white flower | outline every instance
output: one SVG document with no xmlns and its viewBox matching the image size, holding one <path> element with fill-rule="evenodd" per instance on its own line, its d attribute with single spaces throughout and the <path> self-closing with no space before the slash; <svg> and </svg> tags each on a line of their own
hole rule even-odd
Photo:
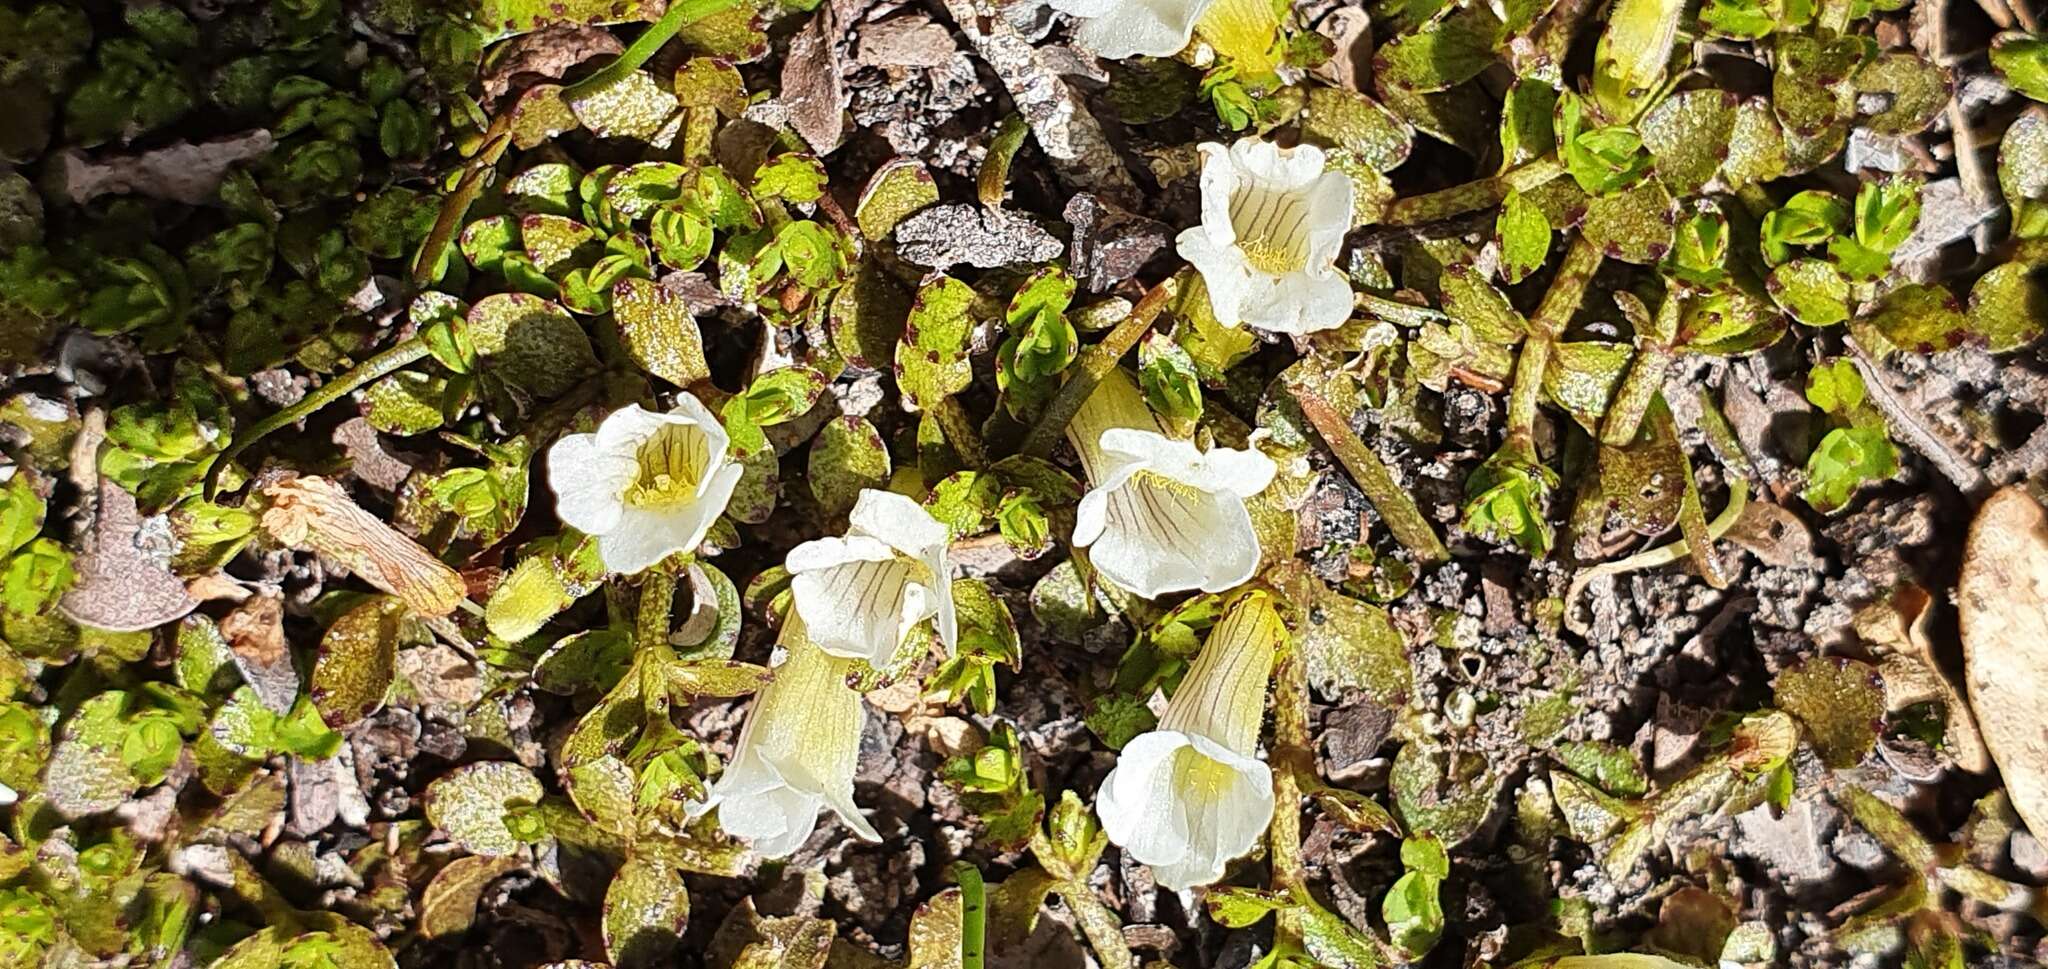
<svg viewBox="0 0 2048 969">
<path fill-rule="evenodd" d="M 9 806 L 15 804 L 18 799 L 18 793 L 13 789 L 4 783 L 0 783 L 0 807 Z"/>
<path fill-rule="evenodd" d="M 1097 809 L 1108 837 L 1135 859 L 1152 867 L 1157 883 L 1174 890 L 1212 883 L 1222 876 L 1226 863 L 1250 850 L 1269 825 L 1275 808 L 1270 768 L 1256 756 L 1268 682 L 1286 630 L 1266 593 L 1252 593 L 1239 600 L 1215 627 L 1156 728 L 1129 741 L 1098 793 Z"/>
<path fill-rule="evenodd" d="M 560 518 L 568 525 L 598 538 L 598 550 L 607 568 L 627 575 L 645 569 L 674 553 L 695 548 L 725 508 L 743 470 L 729 455 L 729 438 L 719 421 L 690 393 L 680 393 L 672 411 L 657 414 L 632 404 L 607 416 L 595 433 L 565 435 L 548 453 L 548 471 Z"/>
<path fill-rule="evenodd" d="M 781 641 L 786 653 L 771 682 L 760 691 L 738 739 L 734 756 L 708 791 L 706 800 L 690 809 L 693 817 L 718 807 L 720 824 L 729 834 L 750 840 L 761 855 L 772 858 L 786 857 L 800 847 L 812 832 L 820 809 L 830 808 L 860 837 L 875 842 L 881 838 L 853 802 L 853 787 L 865 711 L 861 696 L 846 683 L 847 662 L 830 656 L 806 638 L 801 618 L 793 613 L 786 618 Z"/>
<path fill-rule="evenodd" d="M 1164 57 L 1174 55 L 1188 44 L 1197 22 L 1213 0 L 1048 0 L 1052 7 L 1082 20 L 1074 35 L 1079 45 L 1104 57 L 1118 59 L 1139 55 Z"/>
<path fill-rule="evenodd" d="M 1253 577 L 1262 553 L 1244 500 L 1263 490 L 1277 472 L 1273 461 L 1257 451 L 1213 448 L 1206 452 L 1162 433 L 1131 378 L 1119 368 L 1108 372 L 1066 429 L 1092 485 L 1078 505 L 1072 543 L 1088 549 L 1088 561 L 1102 577 L 1122 589 L 1147 599 L 1182 590 L 1226 591 Z"/>
<path fill-rule="evenodd" d="M 785 562 L 791 576 L 794 606 L 819 648 L 835 656 L 865 660 L 879 669 L 888 666 L 904 639 L 924 620 L 935 617 L 937 634 L 950 655 L 957 645 L 957 631 L 947 553 L 950 532 L 913 499 L 891 492 L 864 488 L 849 516 L 849 530 L 844 537 L 819 539 L 796 546 Z"/>
<path fill-rule="evenodd" d="M 1177 238 L 1177 251 L 1202 274 L 1216 318 L 1225 325 L 1245 324 L 1299 335 L 1340 326 L 1349 317 L 1354 304 L 1352 289 L 1333 265 L 1353 221 L 1353 183 L 1344 173 L 1326 170 L 1324 152 L 1309 144 L 1285 150 L 1258 138 L 1246 138 L 1227 149 L 1213 142 L 1199 146 L 1204 156 L 1201 178 L 1202 225 L 1184 230 Z"/>
</svg>

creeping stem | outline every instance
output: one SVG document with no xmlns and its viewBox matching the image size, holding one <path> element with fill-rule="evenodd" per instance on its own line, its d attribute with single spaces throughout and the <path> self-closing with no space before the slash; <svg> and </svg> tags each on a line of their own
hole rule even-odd
<svg viewBox="0 0 2048 969">
<path fill-rule="evenodd" d="M 1616 447 L 1625 446 L 1633 440 L 1652 401 L 1664 382 L 1672 356 L 1671 348 L 1645 341 L 1640 346 L 1610 404 L 1601 424 L 1601 443 Z"/>
<path fill-rule="evenodd" d="M 363 386 L 428 356 L 428 346 L 422 338 L 415 336 L 383 351 L 351 370 L 313 390 L 294 404 L 271 415 L 238 436 L 229 447 L 215 457 L 204 479 L 203 493 L 209 501 L 216 494 L 219 475 L 238 455 L 270 433 L 298 422 Z"/>
<path fill-rule="evenodd" d="M 1448 552 L 1410 494 L 1396 483 L 1390 470 L 1351 428 L 1346 418 L 1306 382 L 1288 381 L 1287 389 L 1303 413 L 1386 522 L 1391 533 L 1425 565 L 1433 565 L 1448 560 Z"/>
<path fill-rule="evenodd" d="M 1283 650 L 1277 665 L 1274 698 L 1274 751 L 1278 769 L 1272 771 L 1275 809 L 1268 836 L 1275 892 L 1299 898 L 1307 895 L 1307 882 L 1301 848 L 1300 805 L 1302 771 L 1313 777 L 1314 763 L 1307 719 L 1308 698 L 1304 660 L 1297 645 L 1290 642 Z M 1301 931 L 1299 909 L 1290 907 L 1277 912 L 1277 929 L 1288 943 L 1300 944 Z"/>
<path fill-rule="evenodd" d="M 664 14 L 615 59 L 596 72 L 568 87 L 563 93 L 565 100 L 582 97 L 622 79 L 637 70 L 684 27 L 737 5 L 738 0 L 672 0 Z"/>
<path fill-rule="evenodd" d="M 1385 225 L 1410 226 L 1439 221 L 1463 214 L 1493 207 L 1502 203 L 1512 191 L 1530 191 L 1564 174 L 1565 169 L 1555 158 L 1545 157 L 1529 161 L 1500 174 L 1429 193 L 1398 199 L 1391 203 L 1381 221 Z"/>
<path fill-rule="evenodd" d="M 1542 383 L 1556 338 L 1582 301 L 1589 285 L 1603 258 L 1602 251 L 1584 235 L 1575 236 L 1537 312 L 1529 321 L 1529 331 L 1517 359 L 1507 412 L 1507 444 L 1520 449 L 1533 460 L 1535 418 L 1542 388 Z"/>
<path fill-rule="evenodd" d="M 1082 351 L 1078 367 L 1049 403 L 1040 419 L 1025 438 L 1020 453 L 1042 458 L 1050 454 L 1072 419 L 1089 397 L 1098 383 L 1145 334 L 1178 290 L 1172 276 L 1152 287 L 1132 310 L 1101 342 Z"/>
</svg>

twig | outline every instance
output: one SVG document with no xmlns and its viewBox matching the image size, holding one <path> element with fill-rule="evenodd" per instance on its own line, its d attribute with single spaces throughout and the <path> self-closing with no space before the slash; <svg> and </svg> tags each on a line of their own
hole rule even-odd
<svg viewBox="0 0 2048 969">
<path fill-rule="evenodd" d="M 1536 313 L 1529 321 L 1529 332 L 1517 357 L 1506 417 L 1508 440 L 1533 456 L 1535 418 L 1541 394 L 1542 382 L 1555 340 L 1582 302 L 1587 289 L 1603 258 L 1603 252 L 1582 233 L 1574 238 Z"/>
<path fill-rule="evenodd" d="M 294 404 L 275 413 L 241 434 L 224 450 L 214 458 L 203 479 L 203 494 L 210 502 L 216 496 L 220 472 L 249 447 L 269 434 L 306 418 L 364 385 L 398 370 L 427 356 L 429 352 L 425 339 L 415 336 L 383 351 L 353 369 L 313 390 Z"/>
<path fill-rule="evenodd" d="M 1076 370 L 1057 393 L 1024 440 L 1020 453 L 1042 458 L 1048 456 L 1063 434 L 1068 424 L 1093 392 L 1097 384 L 1146 333 L 1179 289 L 1172 276 L 1153 286 L 1124 319 L 1100 342 L 1083 351 Z"/>
<path fill-rule="evenodd" d="M 967 411 L 955 396 L 946 396 L 933 409 L 932 415 L 946 438 L 968 469 L 978 470 L 987 466 L 987 454 L 982 439 Z"/>
<path fill-rule="evenodd" d="M 1287 390 L 1303 413 L 1384 520 L 1392 534 L 1425 565 L 1439 564 L 1449 558 L 1447 550 L 1411 496 L 1396 483 L 1390 470 L 1351 428 L 1346 418 L 1315 390 L 1303 383 L 1288 381 Z"/>
<path fill-rule="evenodd" d="M 1990 493 L 1991 483 L 1984 473 L 1928 427 L 1914 410 L 1897 396 L 1890 379 L 1889 371 L 1851 336 L 1844 339 L 1852 352 L 1852 361 L 1863 378 L 1870 403 L 1883 413 L 1892 429 L 1906 443 L 1928 460 L 1967 497 L 1979 502 Z"/>
<path fill-rule="evenodd" d="M 436 221 L 417 253 L 411 267 L 410 280 L 415 287 L 425 287 L 440 275 L 442 262 L 469 209 L 481 193 L 487 178 L 512 142 L 511 125 L 518 112 L 516 102 L 514 107 L 501 112 L 485 133 L 478 151 L 468 162 L 458 183 L 445 199 L 437 215 Z"/>
</svg>

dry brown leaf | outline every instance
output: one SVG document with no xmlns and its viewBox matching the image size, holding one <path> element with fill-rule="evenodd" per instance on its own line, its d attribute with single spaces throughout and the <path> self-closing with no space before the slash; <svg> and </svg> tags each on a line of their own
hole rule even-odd
<svg viewBox="0 0 2048 969">
<path fill-rule="evenodd" d="M 294 548 L 310 550 L 335 561 L 379 589 L 396 596 L 423 616 L 443 616 L 452 612 L 467 595 L 463 577 L 416 542 L 356 505 L 338 485 L 320 477 L 302 476 L 274 483 L 263 490 L 271 505 L 261 515 L 261 527 L 280 543 Z"/>
<path fill-rule="evenodd" d="M 1961 769 L 1977 774 L 1990 770 L 1993 764 L 1960 685 L 1952 681 L 1939 662 L 1928 628 L 1932 601 L 1930 594 L 1918 585 L 1905 585 L 1896 590 L 1890 598 L 1867 606 L 1855 613 L 1854 624 L 1859 638 L 1884 654 L 1880 667 L 1884 679 L 1887 711 L 1896 712 L 1929 700 L 1942 703 L 1947 715 L 1945 746 L 1950 759 Z"/>
<path fill-rule="evenodd" d="M 60 156 L 63 189 L 72 201 L 80 205 L 105 194 L 134 194 L 195 205 L 210 201 L 229 169 L 235 164 L 267 154 L 276 141 L 268 130 L 257 129 L 224 139 L 196 144 L 182 142 L 139 154 L 93 160 L 75 150 Z"/>
<path fill-rule="evenodd" d="M 790 125 L 822 156 L 838 147 L 843 137 L 846 99 L 842 81 L 842 64 L 835 45 L 839 35 L 834 4 L 821 4 L 811 20 L 791 41 L 781 77 L 781 102 L 787 110 Z"/>
<path fill-rule="evenodd" d="M 227 639 L 235 665 L 265 707 L 279 714 L 288 713 L 298 697 L 299 681 L 282 625 L 283 600 L 275 595 L 256 595 L 227 614 L 219 623 L 220 632 Z"/>
<path fill-rule="evenodd" d="M 1970 529 L 1956 597 L 1960 615 L 1968 699 L 1986 743 L 2003 776 L 2010 799 L 2029 829 L 2038 835 L 2048 833 L 2048 719 L 2041 716 L 2041 698 L 2048 693 L 2048 513 L 2019 485 L 2000 489 L 1985 501 Z"/>
<path fill-rule="evenodd" d="M 78 582 L 60 599 L 59 609 L 79 625 L 119 632 L 146 630 L 182 618 L 199 603 L 187 592 L 186 584 L 167 568 L 169 534 L 163 529 L 161 554 L 153 554 L 144 546 L 151 541 L 134 496 L 105 478 L 98 486 L 98 508 L 87 552 L 76 560 Z"/>
</svg>

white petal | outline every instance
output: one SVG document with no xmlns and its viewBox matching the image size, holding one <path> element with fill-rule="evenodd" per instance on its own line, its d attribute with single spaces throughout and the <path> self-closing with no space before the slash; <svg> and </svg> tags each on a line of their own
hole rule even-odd
<svg viewBox="0 0 2048 969">
<path fill-rule="evenodd" d="M 673 422 L 682 423 L 686 422 L 699 428 L 707 437 L 711 465 L 717 465 L 726 459 L 729 449 L 729 436 L 718 419 L 693 394 L 682 392 L 677 395 L 675 404 L 667 416 Z"/>
<path fill-rule="evenodd" d="M 1177 252 L 1201 274 L 1213 314 L 1223 326 L 1238 326 L 1242 323 L 1244 299 L 1250 274 L 1244 255 L 1233 243 L 1218 243 L 1216 238 L 1220 233 L 1205 226 L 1186 229 L 1176 239 Z"/>
<path fill-rule="evenodd" d="M 958 624 L 952 589 L 952 580 L 945 547 L 941 545 L 925 563 L 935 579 L 931 594 L 935 611 L 935 630 L 946 651 L 948 660 L 956 656 L 958 647 Z"/>
<path fill-rule="evenodd" d="M 1349 318 L 1354 304 L 1354 296 L 1349 284 L 1335 270 L 1326 268 L 1315 272 L 1294 272 L 1281 277 L 1259 276 L 1254 278 L 1249 287 L 1253 294 L 1246 305 L 1245 324 L 1262 329 L 1293 334 L 1305 334 L 1339 326 Z"/>
<path fill-rule="evenodd" d="M 648 411 L 636 403 L 619 409 L 606 416 L 597 429 L 596 436 L 600 447 L 609 451 L 630 453 L 642 442 L 653 436 L 669 423 L 664 414 Z"/>
<path fill-rule="evenodd" d="M 1189 847 L 1185 816 L 1181 810 L 1179 794 L 1173 787 L 1173 764 L 1182 751 L 1191 747 L 1189 737 L 1170 731 L 1151 731 L 1130 740 L 1120 752 L 1116 766 L 1105 778 L 1097 797 L 1097 810 L 1108 838 L 1137 860 L 1148 865 L 1171 864 L 1185 856 Z"/>
<path fill-rule="evenodd" d="M 841 537 L 827 537 L 802 543 L 791 550 L 785 560 L 785 567 L 793 576 L 830 569 L 842 565 L 892 560 L 896 554 L 890 546 L 878 538 L 865 535 L 849 535 Z"/>
<path fill-rule="evenodd" d="M 1048 0 L 1048 5 L 1055 9 L 1078 18 L 1093 18 L 1106 15 L 1117 7 L 1121 0 Z"/>
<path fill-rule="evenodd" d="M 782 785 L 750 797 L 727 799 L 720 805 L 719 816 L 721 826 L 730 834 L 750 841 L 758 854 L 769 858 L 787 857 L 798 849 L 814 830 L 819 809 L 825 805 L 822 798 Z"/>
<path fill-rule="evenodd" d="M 894 492 L 875 489 L 862 489 L 848 517 L 851 531 L 870 536 L 887 543 L 903 554 L 922 559 L 930 548 L 944 546 L 950 539 L 950 531 L 915 500 Z"/>
<path fill-rule="evenodd" d="M 636 471 L 630 452 L 623 455 L 602 449 L 595 434 L 573 434 L 562 437 L 548 452 L 549 483 L 556 496 L 557 515 L 565 523 L 588 534 L 602 535 L 616 527 L 623 510 L 623 496 Z"/>
<path fill-rule="evenodd" d="M 914 577 L 912 565 L 892 555 L 879 561 L 855 561 L 794 575 L 791 583 L 794 602 L 812 640 L 829 655 L 867 661 L 878 666 L 887 665 L 903 639 L 901 625 L 907 586 Z"/>
<path fill-rule="evenodd" d="M 1086 492 L 1077 505 L 1075 525 L 1072 534 L 1073 545 L 1086 548 L 1099 540 L 1106 527 L 1106 511 L 1112 489 L 1096 487 Z"/>
<path fill-rule="evenodd" d="M 1231 158 L 1241 175 L 1275 189 L 1287 191 L 1305 188 L 1324 172 L 1326 159 L 1320 148 L 1306 143 L 1287 150 L 1261 138 L 1248 137 L 1236 142 L 1231 149 Z"/>
<path fill-rule="evenodd" d="M 718 517 L 724 513 L 737 486 L 743 476 L 744 470 L 741 465 L 728 463 L 718 467 L 717 471 L 708 476 L 700 486 L 699 497 L 693 506 L 700 516 L 694 534 L 684 547 L 695 549 L 700 544 Z"/>
<path fill-rule="evenodd" d="M 1311 218 L 1308 230 L 1308 267 L 1313 270 L 1331 266 L 1341 251 L 1343 240 L 1353 226 L 1356 187 L 1351 178 L 1340 172 L 1326 171 L 1307 189 Z"/>
<path fill-rule="evenodd" d="M 1228 248 L 1235 240 L 1234 228 L 1229 217 L 1230 202 L 1239 185 L 1239 171 L 1229 149 L 1219 143 L 1204 143 L 1198 148 L 1203 158 L 1199 185 L 1203 227 L 1209 241 L 1219 247 Z M 1186 232 L 1179 241 L 1185 242 Z"/>
<path fill-rule="evenodd" d="M 1260 451 L 1215 447 L 1204 453 L 1202 472 L 1196 485 L 1207 490 L 1249 498 L 1264 490 L 1271 482 L 1277 471 L 1277 465 Z"/>
<path fill-rule="evenodd" d="M 679 533 L 676 515 L 628 507 L 623 512 L 615 528 L 598 536 L 599 555 L 608 569 L 614 572 L 630 575 L 641 571 L 686 548 L 681 539 L 688 537 Z"/>
<path fill-rule="evenodd" d="M 1089 562 L 1109 581 L 1130 592 L 1146 598 L 1195 589 L 1212 592 L 1227 591 L 1254 575 L 1261 552 L 1242 498 L 1160 487 L 1139 477 L 1111 493 L 1106 504 L 1104 533 L 1089 546 Z"/>
<path fill-rule="evenodd" d="M 1196 22 L 1210 0 L 1123 0 L 1105 15 L 1086 20 L 1075 32 L 1075 39 L 1083 47 L 1111 59 L 1126 58 L 1135 55 L 1169 57 L 1187 46 Z"/>
</svg>

